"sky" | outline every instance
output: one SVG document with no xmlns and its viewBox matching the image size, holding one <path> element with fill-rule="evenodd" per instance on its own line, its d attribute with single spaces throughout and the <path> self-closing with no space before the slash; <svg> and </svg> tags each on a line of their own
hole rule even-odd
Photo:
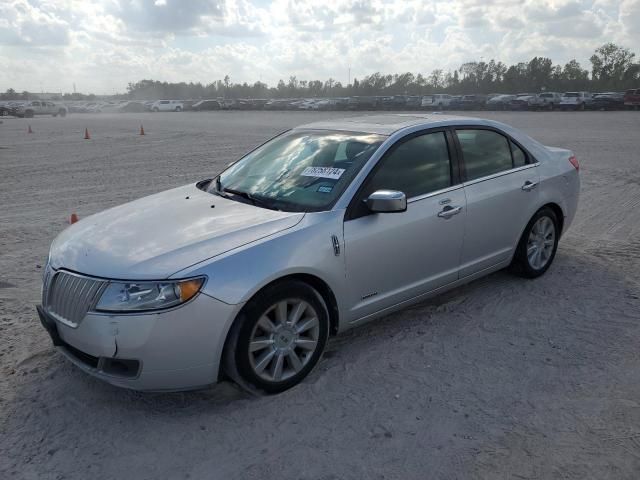
<svg viewBox="0 0 640 480">
<path fill-rule="evenodd" d="M 453 70 L 466 61 L 495 59 L 511 64 L 538 56 L 548 56 L 557 64 L 576 59 L 589 69 L 588 59 L 597 47 L 611 41 L 640 53 L 640 0 L 387 0 L 90 0 L 0 0 L 0 92 L 10 88 L 35 92 L 72 92 L 75 84 L 78 92 L 102 94 L 125 92 L 128 83 L 146 79 L 210 83 L 229 75 L 233 83 L 263 81 L 270 85 L 294 75 L 300 80 L 336 80 L 343 83 L 373 73 L 430 73 L 433 69 Z"/>
</svg>

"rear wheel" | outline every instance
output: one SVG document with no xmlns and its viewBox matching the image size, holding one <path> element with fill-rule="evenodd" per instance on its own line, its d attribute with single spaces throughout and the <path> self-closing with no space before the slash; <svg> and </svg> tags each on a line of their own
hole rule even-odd
<svg viewBox="0 0 640 480">
<path fill-rule="evenodd" d="M 547 271 L 554 259 L 557 249 L 560 232 L 558 227 L 559 223 L 556 214 L 552 209 L 545 207 L 537 212 L 527 225 L 518 245 L 511 267 L 513 271 L 528 278 L 535 278 L 542 275 Z"/>
<path fill-rule="evenodd" d="M 179 106 L 178 106 L 176 107 L 175 108 L 175 112 L 181 112 L 182 110 L 183 109 Z"/>
<path fill-rule="evenodd" d="M 60 109 L 58 112 L 58 113 L 60 116 L 61 117 L 65 117 L 67 112 L 66 111 L 65 109 Z"/>
<path fill-rule="evenodd" d="M 329 320 L 326 306 L 317 292 L 307 284 L 297 281 L 288 281 L 271 286 L 260 292 L 245 306 L 232 327 L 227 340 L 223 357 L 225 373 L 241 386 L 253 393 L 278 393 L 294 386 L 304 379 L 318 362 L 326 344 L 329 330 Z"/>
</svg>

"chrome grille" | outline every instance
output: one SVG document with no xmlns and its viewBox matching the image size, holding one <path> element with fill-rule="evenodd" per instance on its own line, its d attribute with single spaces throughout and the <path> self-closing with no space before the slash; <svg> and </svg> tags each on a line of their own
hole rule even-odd
<svg viewBox="0 0 640 480">
<path fill-rule="evenodd" d="M 74 327 L 80 323 L 86 314 L 95 304 L 108 282 L 65 272 L 59 272 L 46 276 L 43 291 L 43 303 L 46 311 L 60 321 Z"/>
</svg>

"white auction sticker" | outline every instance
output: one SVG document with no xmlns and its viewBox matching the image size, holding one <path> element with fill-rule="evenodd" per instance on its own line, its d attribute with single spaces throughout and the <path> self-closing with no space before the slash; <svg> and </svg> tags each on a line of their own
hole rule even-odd
<svg viewBox="0 0 640 480">
<path fill-rule="evenodd" d="M 346 170 L 341 168 L 325 167 L 306 167 L 300 175 L 305 176 L 316 177 L 334 179 L 338 180 L 345 171 Z"/>
</svg>

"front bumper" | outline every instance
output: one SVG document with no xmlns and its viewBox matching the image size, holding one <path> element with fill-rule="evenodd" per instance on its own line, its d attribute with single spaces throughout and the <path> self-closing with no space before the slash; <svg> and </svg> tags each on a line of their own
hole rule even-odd
<svg viewBox="0 0 640 480">
<path fill-rule="evenodd" d="M 138 390 L 161 391 L 189 390 L 217 383 L 222 352 L 226 335 L 241 305 L 230 305 L 201 293 L 195 299 L 180 307 L 155 313 L 118 315 L 89 312 L 77 327 L 73 328 L 56 320 L 41 307 L 36 307 L 41 323 L 49 334 L 55 346 L 76 365 L 86 372 L 113 385 Z"/>
</svg>

